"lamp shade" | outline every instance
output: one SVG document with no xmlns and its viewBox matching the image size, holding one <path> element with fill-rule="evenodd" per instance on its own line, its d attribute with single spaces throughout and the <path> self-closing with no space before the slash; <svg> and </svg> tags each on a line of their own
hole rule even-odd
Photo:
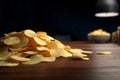
<svg viewBox="0 0 120 80">
<path fill-rule="evenodd" d="M 95 16 L 98 17 L 114 17 L 119 15 L 119 6 L 117 1 L 115 0 L 98 0 L 96 7 L 96 11 Z"/>
</svg>

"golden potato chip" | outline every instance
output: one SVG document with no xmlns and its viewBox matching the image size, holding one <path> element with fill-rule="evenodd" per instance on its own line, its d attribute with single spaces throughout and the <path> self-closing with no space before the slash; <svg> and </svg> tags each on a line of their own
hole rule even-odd
<svg viewBox="0 0 120 80">
<path fill-rule="evenodd" d="M 36 33 L 32 30 L 28 29 L 24 31 L 24 34 L 28 37 L 37 37 Z"/>
<path fill-rule="evenodd" d="M 71 49 L 70 52 L 72 52 L 72 58 L 80 58 L 84 60 L 88 60 L 90 59 L 86 57 L 88 56 L 84 54 L 83 55 L 80 49 Z"/>
<path fill-rule="evenodd" d="M 40 46 L 35 48 L 39 51 L 49 51 L 49 49 L 45 47 Z"/>
<path fill-rule="evenodd" d="M 12 53 L 6 52 L 2 53 L 0 55 L 0 60 L 7 60 L 11 54 Z"/>
<path fill-rule="evenodd" d="M 65 57 L 69 57 L 73 55 L 65 50 L 64 49 L 64 45 L 62 44 L 58 41 L 53 41 L 49 43 L 48 43 L 47 47 L 51 49 L 50 50 L 51 56 L 56 57 L 60 57 L 61 56 Z"/>
<path fill-rule="evenodd" d="M 72 49 L 70 46 L 65 46 L 64 49 L 68 51 Z"/>
<path fill-rule="evenodd" d="M 45 32 L 39 32 L 41 31 L 35 33 L 40 37 L 46 37 L 47 35 L 47 33 Z"/>
<path fill-rule="evenodd" d="M 54 49 L 58 48 L 58 44 L 54 41 L 47 43 L 46 47 L 50 49 Z"/>
<path fill-rule="evenodd" d="M 0 47 L 0 60 L 7 60 L 11 54 L 8 50 L 8 47 L 6 46 L 4 47 Z"/>
<path fill-rule="evenodd" d="M 60 53 L 62 57 L 72 57 L 72 54 L 69 52 L 63 49 L 59 49 L 58 52 L 59 50 L 59 55 Z"/>
<path fill-rule="evenodd" d="M 18 32 L 17 32 L 13 31 L 15 32 L 11 32 L 3 35 L 6 35 L 3 37 L 7 38 L 13 35 L 18 34 Z"/>
<path fill-rule="evenodd" d="M 47 42 L 51 42 L 51 41 L 56 39 L 52 38 L 54 37 L 48 36 L 46 32 L 36 32 L 37 36 L 41 39 Z"/>
<path fill-rule="evenodd" d="M 10 47 L 9 49 L 10 51 L 14 51 L 18 52 L 23 51 L 27 49 L 26 47 L 24 48 L 20 48 Z"/>
<path fill-rule="evenodd" d="M 47 35 L 47 38 L 51 41 L 56 40 L 52 37 Z"/>
<path fill-rule="evenodd" d="M 24 61 L 22 62 L 26 61 L 30 61 L 32 59 L 28 58 L 22 57 L 14 55 L 10 56 L 10 58 L 17 61 L 22 61 L 20 62 Z"/>
<path fill-rule="evenodd" d="M 74 54 L 73 53 L 72 58 L 80 58 L 84 60 L 89 60 L 89 58 L 85 57 L 84 57 L 80 54 Z"/>
<path fill-rule="evenodd" d="M 47 33 L 45 32 L 36 32 L 37 36 L 41 39 L 47 41 L 48 40 L 47 35 Z"/>
<path fill-rule="evenodd" d="M 51 55 L 50 51 L 41 51 L 37 54 L 40 54 L 44 56 L 45 57 L 50 57 Z"/>
<path fill-rule="evenodd" d="M 30 40 L 26 37 L 22 37 L 20 38 L 21 40 L 18 44 L 14 45 L 11 46 L 14 48 L 22 48 L 28 45 L 29 41 Z"/>
<path fill-rule="evenodd" d="M 88 54 L 94 53 L 91 51 L 85 51 L 83 50 L 80 52 Z"/>
<path fill-rule="evenodd" d="M 46 42 L 37 37 L 33 37 L 34 41 L 38 44 L 44 46 L 46 45 Z"/>
<path fill-rule="evenodd" d="M 60 50 L 58 49 L 50 49 L 50 55 L 53 57 L 60 57 L 61 55 Z"/>
<path fill-rule="evenodd" d="M 38 52 L 39 51 L 32 50 L 30 51 L 29 51 L 22 52 L 29 55 L 37 54 Z"/>
<path fill-rule="evenodd" d="M 19 64 L 20 63 L 16 63 L 5 61 L 0 61 L 0 66 L 7 66 L 11 67 L 14 66 L 18 66 Z"/>
<path fill-rule="evenodd" d="M 63 48 L 65 47 L 64 44 L 63 45 L 60 41 L 57 40 L 53 41 L 52 41 L 46 44 L 48 45 L 46 47 L 50 48 L 50 49 Z"/>
<path fill-rule="evenodd" d="M 9 37 L 5 39 L 4 40 L 4 44 L 9 45 L 14 45 L 20 43 L 20 41 L 21 41 L 19 37 Z"/>
<path fill-rule="evenodd" d="M 53 41 L 56 43 L 59 48 L 64 48 L 66 46 L 58 40 Z"/>
<path fill-rule="evenodd" d="M 25 65 L 30 65 L 37 64 L 41 62 L 42 62 L 42 60 L 43 56 L 38 54 L 37 55 L 33 55 L 30 59 L 32 60 L 21 63 Z"/>
<path fill-rule="evenodd" d="M 56 60 L 56 57 L 42 57 L 42 61 L 45 62 L 52 62 Z"/>
</svg>

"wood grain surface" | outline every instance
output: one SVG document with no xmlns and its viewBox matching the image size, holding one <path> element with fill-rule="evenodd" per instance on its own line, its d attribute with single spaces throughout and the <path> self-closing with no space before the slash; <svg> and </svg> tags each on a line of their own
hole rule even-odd
<svg viewBox="0 0 120 80">
<path fill-rule="evenodd" d="M 77 41 L 79 42 L 64 42 L 64 44 L 69 45 L 73 48 L 78 48 L 86 50 L 91 50 L 95 53 L 91 54 L 89 54 L 90 59 L 89 61 L 85 61 L 80 59 L 62 58 L 56 58 L 58 59 L 54 62 L 48 63 L 40 63 L 36 65 L 26 66 L 27 65 L 22 65 L 14 67 L 0 67 L 0 80 L 36 80 L 120 80 L 120 46 L 118 45 L 113 43 L 95 44 L 87 42 L 81 42 Z M 104 55 L 96 54 L 97 51 L 110 51 L 113 53 L 109 55 Z"/>
</svg>

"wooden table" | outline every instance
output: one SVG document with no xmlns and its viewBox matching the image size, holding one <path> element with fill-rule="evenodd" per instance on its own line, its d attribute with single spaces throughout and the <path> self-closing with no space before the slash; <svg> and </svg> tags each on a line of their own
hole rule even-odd
<svg viewBox="0 0 120 80">
<path fill-rule="evenodd" d="M 69 45 L 70 45 L 74 48 L 80 48 L 86 50 L 91 50 L 94 52 L 93 54 L 89 54 L 90 60 L 88 61 L 80 60 L 82 59 L 76 60 L 68 58 L 58 58 L 55 62 L 47 63 L 42 63 L 35 65 L 27 66 L 23 65 L 14 67 L 0 67 L 0 80 L 36 80 L 120 80 L 120 46 L 112 43 L 100 44 L 92 44 L 88 42 L 64 42 L 64 44 Z M 95 53 L 95 52 L 99 51 L 110 51 L 113 53 L 109 55 L 100 55 Z"/>
</svg>

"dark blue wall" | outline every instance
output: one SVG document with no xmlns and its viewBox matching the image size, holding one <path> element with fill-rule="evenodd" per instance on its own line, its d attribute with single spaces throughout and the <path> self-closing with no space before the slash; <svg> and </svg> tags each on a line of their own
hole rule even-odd
<svg viewBox="0 0 120 80">
<path fill-rule="evenodd" d="M 95 29 L 101 28 L 109 32 L 111 32 L 115 31 L 120 24 L 120 16 L 112 18 L 97 18 L 94 16 L 95 10 L 96 0 L 74 0 L 67 2 L 68 1 L 54 0 L 39 0 L 41 1 L 33 0 L 1 0 L 0 3 L 0 8 L 1 12 L 0 13 L 1 29 L 0 30 L 1 36 L 5 33 L 12 31 L 19 31 L 28 28 L 32 29 L 36 31 L 40 31 L 38 30 L 49 32 L 47 33 L 53 36 L 57 34 L 58 35 L 70 35 L 72 38 L 72 40 L 87 40 L 87 33 Z"/>
</svg>

